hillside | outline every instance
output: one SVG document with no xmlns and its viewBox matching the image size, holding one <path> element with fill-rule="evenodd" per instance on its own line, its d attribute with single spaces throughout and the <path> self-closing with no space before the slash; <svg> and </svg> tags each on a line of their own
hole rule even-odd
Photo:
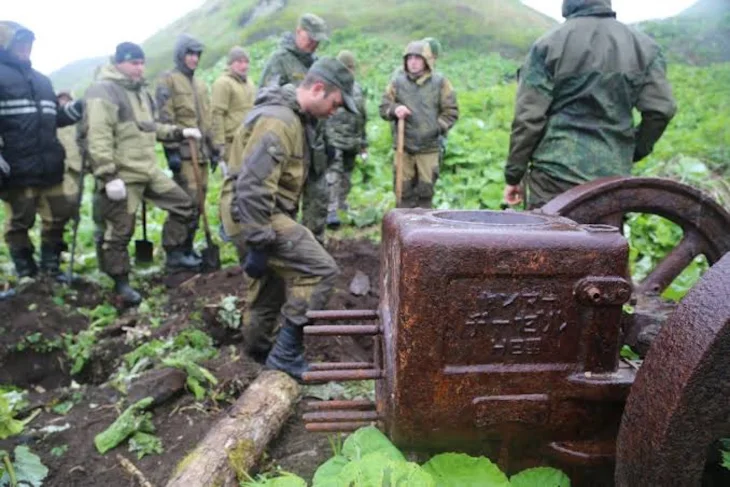
<svg viewBox="0 0 730 487">
<path fill-rule="evenodd" d="M 317 13 L 327 20 L 333 32 L 344 30 L 363 33 L 397 45 L 399 50 L 408 40 L 429 35 L 438 37 L 447 49 L 465 48 L 482 53 L 497 52 L 512 58 L 521 58 L 535 39 L 555 24 L 554 20 L 524 5 L 518 0 L 373 0 L 366 2 L 358 0 L 214 0 L 208 0 L 204 5 L 182 17 L 163 29 L 143 43 L 148 58 L 148 76 L 150 77 L 171 66 L 173 45 L 178 34 L 187 32 L 200 38 L 206 44 L 206 51 L 201 61 L 201 68 L 211 67 L 235 44 L 250 45 L 292 29 L 301 13 L 307 11 Z M 97 60 L 84 60 L 65 67 L 50 76 L 56 84 L 67 84 L 69 79 L 79 80 L 75 84 L 87 84 Z"/>
<path fill-rule="evenodd" d="M 677 16 L 669 19 L 641 23 L 638 27 L 658 41 L 665 49 L 670 60 L 693 65 L 704 65 L 717 62 L 730 62 L 730 0 L 701 0 Z"/>
</svg>

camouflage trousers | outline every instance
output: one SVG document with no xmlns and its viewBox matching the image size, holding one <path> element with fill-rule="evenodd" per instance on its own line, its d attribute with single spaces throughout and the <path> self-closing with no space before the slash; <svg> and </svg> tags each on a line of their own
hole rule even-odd
<svg viewBox="0 0 730 487">
<path fill-rule="evenodd" d="M 354 170 L 357 152 L 346 151 L 339 149 L 335 149 L 333 158 L 330 162 L 328 171 L 326 175 L 329 192 L 329 197 L 328 212 L 334 212 L 338 210 L 346 208 L 346 201 L 351 188 L 351 177 Z"/>
<path fill-rule="evenodd" d="M 144 199 L 169 213 L 162 232 L 162 244 L 166 251 L 180 248 L 184 245 L 193 222 L 193 202 L 183 189 L 176 184 L 159 169 L 147 183 L 127 183 L 127 198 L 119 202 L 108 199 L 101 184 L 97 185 L 97 190 L 94 200 L 94 213 L 101 239 L 97 246 L 100 267 L 102 271 L 113 277 L 126 276 L 130 270 L 128 247 L 134 233 L 136 218 L 136 212 Z"/>
<path fill-rule="evenodd" d="M 183 160 L 180 171 L 173 176 L 174 182 L 185 191 L 193 203 L 193 213 L 192 222 L 185 243 L 186 249 L 192 249 L 193 242 L 198 228 L 201 217 L 198 202 L 198 187 L 193 169 L 193 162 L 190 160 Z M 200 163 L 199 166 L 204 198 L 207 194 L 208 184 L 208 177 L 209 167 L 208 163 Z"/>
<path fill-rule="evenodd" d="M 231 210 L 235 194 L 233 187 L 226 182 L 222 188 L 219 203 L 219 212 L 220 220 L 223 226 L 225 233 L 234 245 L 236 249 L 240 262 L 243 263 L 246 255 L 246 244 L 242 226 L 238 223 L 234 221 L 231 214 Z"/>
<path fill-rule="evenodd" d="M 434 192 L 434 188 L 439 176 L 439 169 L 440 151 L 421 153 L 412 154 L 410 153 L 404 153 L 403 168 L 403 176 L 402 199 L 399 208 L 431 208 Z M 394 170 L 394 180 L 395 178 L 395 168 Z"/>
<path fill-rule="evenodd" d="M 4 200 L 6 217 L 5 239 L 10 251 L 15 252 L 33 248 L 28 232 L 34 225 L 37 213 L 40 217 L 42 222 L 41 237 L 42 244 L 59 252 L 65 247 L 63 238 L 65 227 L 68 221 L 75 216 L 78 210 L 78 177 L 75 173 L 67 172 L 63 182 L 55 186 L 40 188 L 36 187 L 12 188 L 0 192 L 0 199 Z"/>
<path fill-rule="evenodd" d="M 557 179 L 535 168 L 531 168 L 524 180 L 527 191 L 527 209 L 531 210 L 539 208 L 543 206 L 555 197 L 576 186 L 578 184 Z"/>
<path fill-rule="evenodd" d="M 261 279 L 249 279 L 246 300 L 247 305 L 243 320 L 243 334 L 248 352 L 264 352 L 269 350 L 275 340 L 279 325 L 279 316 L 291 324 L 302 326 L 307 323 L 306 312 L 311 309 L 324 309 L 331 294 L 339 271 L 336 262 L 315 239 L 311 231 L 283 214 L 275 214 L 272 219 L 272 227 L 276 235 L 267 264 L 268 268 L 266 273 Z"/>
<path fill-rule="evenodd" d="M 324 245 L 325 239 L 325 230 L 328 204 L 329 200 L 326 172 L 317 173 L 310 171 L 309 176 L 304 186 L 302 196 L 302 224 L 311 231 L 315 238 L 320 244 Z"/>
</svg>

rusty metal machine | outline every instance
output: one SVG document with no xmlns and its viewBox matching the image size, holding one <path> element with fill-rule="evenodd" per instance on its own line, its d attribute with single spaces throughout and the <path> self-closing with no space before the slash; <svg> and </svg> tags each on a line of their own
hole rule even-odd
<svg viewBox="0 0 730 487">
<path fill-rule="evenodd" d="M 576 188 L 548 203 L 540 212 L 445 211 L 403 210 L 388 213 L 383 224 L 379 310 L 310 311 L 315 324 L 304 329 L 308 335 L 371 335 L 375 342 L 373 363 L 314 364 L 305 381 L 376 379 L 376 403 L 365 401 L 326 401 L 312 404 L 305 418 L 311 431 L 350 431 L 367 424 L 377 424 L 397 446 L 407 450 L 456 451 L 487 455 L 509 471 L 549 463 L 564 469 L 577 485 L 613 484 L 624 485 L 692 485 L 702 472 L 706 450 L 718 427 L 730 417 L 730 306 L 730 256 L 720 260 L 730 249 L 730 214 L 696 190 L 668 180 L 610 178 Z M 680 305 L 660 334 L 640 370 L 618 356 L 632 322 L 622 321 L 622 305 L 637 301 L 637 295 L 659 294 L 700 253 L 715 265 Z M 618 228 L 626 212 L 654 212 L 682 225 L 686 237 L 643 282 L 634 287 L 628 272 L 628 244 Z M 372 321 L 371 325 L 351 324 L 347 321 Z"/>
</svg>

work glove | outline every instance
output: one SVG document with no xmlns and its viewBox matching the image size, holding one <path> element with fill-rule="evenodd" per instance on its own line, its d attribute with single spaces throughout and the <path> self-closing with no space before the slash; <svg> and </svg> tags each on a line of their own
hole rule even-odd
<svg viewBox="0 0 730 487">
<path fill-rule="evenodd" d="M 107 196 L 109 200 L 114 201 L 121 201 L 125 199 L 127 195 L 126 186 L 123 180 L 119 178 L 117 178 L 110 181 L 105 184 L 105 191 Z"/>
<path fill-rule="evenodd" d="M 181 169 L 182 163 L 181 157 L 179 151 L 165 148 L 164 152 L 167 160 L 169 169 L 175 174 L 179 173 Z"/>
<path fill-rule="evenodd" d="M 256 279 L 261 278 L 265 273 L 267 269 L 268 254 L 265 250 L 252 248 L 248 250 L 248 251 L 244 265 L 244 270 L 249 277 Z"/>
<path fill-rule="evenodd" d="M 222 161 L 222 156 L 223 150 L 219 147 L 214 147 L 211 151 L 211 173 L 214 173 L 219 165 Z"/>
<path fill-rule="evenodd" d="M 197 140 L 198 140 L 202 139 L 202 135 L 201 131 L 197 128 L 186 128 L 182 130 L 183 139 L 184 138 L 193 138 Z"/>
<path fill-rule="evenodd" d="M 4 187 L 10 177 L 10 166 L 0 154 L 0 188 Z"/>
</svg>

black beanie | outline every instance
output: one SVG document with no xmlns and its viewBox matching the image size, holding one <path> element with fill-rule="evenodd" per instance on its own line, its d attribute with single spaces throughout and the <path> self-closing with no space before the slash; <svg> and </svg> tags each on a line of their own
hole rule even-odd
<svg viewBox="0 0 730 487">
<path fill-rule="evenodd" d="M 115 54 L 114 59 L 117 64 L 128 61 L 133 60 L 144 60 L 145 58 L 144 53 L 142 49 L 139 45 L 129 42 L 124 42 L 117 45 Z"/>
</svg>

